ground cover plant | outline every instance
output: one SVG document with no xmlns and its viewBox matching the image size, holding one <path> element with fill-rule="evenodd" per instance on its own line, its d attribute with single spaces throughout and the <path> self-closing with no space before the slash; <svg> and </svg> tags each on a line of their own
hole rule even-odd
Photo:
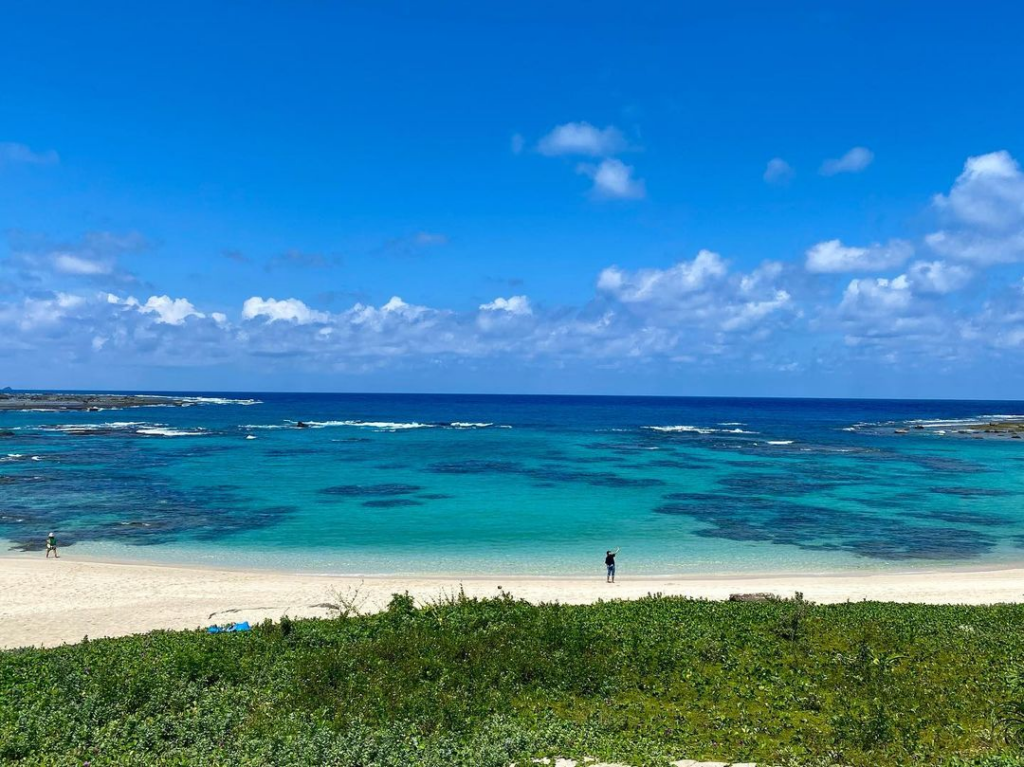
<svg viewBox="0 0 1024 767">
<path fill-rule="evenodd" d="M 0 761 L 6 764 L 53 765 L 165 764 L 169 765 L 292 764 L 361 766 L 464 765 L 502 767 L 543 755 L 592 756 L 639 765 L 665 765 L 668 758 L 701 758 L 800 765 L 947 765 L 951 767 L 1024 767 L 1024 606 L 963 607 L 863 603 L 825 606 L 796 601 L 712 602 L 655 596 L 633 602 L 606 602 L 588 606 L 532 605 L 514 599 L 472 600 L 459 596 L 417 608 L 409 597 L 396 594 L 388 610 L 372 616 L 341 608 L 336 619 L 268 622 L 248 634 L 211 635 L 197 631 L 161 632 L 50 649 L 0 652 Z"/>
</svg>

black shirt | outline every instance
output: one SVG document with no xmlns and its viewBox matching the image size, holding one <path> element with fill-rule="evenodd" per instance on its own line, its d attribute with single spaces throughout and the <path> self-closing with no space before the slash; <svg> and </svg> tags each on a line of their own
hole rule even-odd
<svg viewBox="0 0 1024 767">
<path fill-rule="evenodd" d="M 615 564 L 615 554 L 608 554 L 605 559 L 605 563 L 607 566 L 611 566 Z"/>
</svg>

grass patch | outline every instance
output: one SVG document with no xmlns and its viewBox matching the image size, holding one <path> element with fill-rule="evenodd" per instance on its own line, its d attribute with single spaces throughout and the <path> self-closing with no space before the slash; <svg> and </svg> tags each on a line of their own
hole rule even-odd
<svg viewBox="0 0 1024 767">
<path fill-rule="evenodd" d="M 947 765 L 951 767 L 1024 767 L 1024 606 L 971 607 L 866 603 L 820 606 L 797 601 L 710 602 L 660 596 L 585 606 L 533 605 L 512 599 L 473 600 L 459 596 L 417 609 L 408 596 L 395 595 L 383 614 L 261 624 L 251 634 L 211 635 L 200 632 L 162 632 L 51 649 L 0 652 L 0 762 L 25 765 L 142 764 L 192 765 L 323 764 L 347 766 L 464 765 L 501 767 L 542 755 L 591 756 L 662 767 L 668 758 L 699 758 L 808 765 Z"/>
</svg>

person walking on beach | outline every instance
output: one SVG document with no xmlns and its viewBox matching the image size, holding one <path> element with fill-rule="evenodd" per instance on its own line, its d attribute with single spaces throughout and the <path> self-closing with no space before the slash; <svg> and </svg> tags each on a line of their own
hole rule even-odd
<svg viewBox="0 0 1024 767">
<path fill-rule="evenodd" d="M 54 531 L 50 532 L 46 540 L 46 558 L 49 558 L 51 550 L 53 553 L 55 558 L 59 558 L 59 555 L 57 551 L 57 543 Z"/>
<path fill-rule="evenodd" d="M 618 547 L 613 551 L 609 549 L 606 553 L 605 564 L 607 568 L 607 572 L 606 583 L 615 583 L 615 558 L 620 549 Z"/>
</svg>

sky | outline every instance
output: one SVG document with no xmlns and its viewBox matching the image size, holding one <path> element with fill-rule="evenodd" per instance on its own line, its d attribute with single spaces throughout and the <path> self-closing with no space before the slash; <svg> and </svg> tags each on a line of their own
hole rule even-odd
<svg viewBox="0 0 1024 767">
<path fill-rule="evenodd" d="M 0 387 L 220 391 L 358 391 L 953 398 L 1019 398 L 1024 382 L 1024 102 L 1024 6 L 1018 3 L 748 2 L 474 2 L 15 2 L 5 3 L 0 35 Z"/>
</svg>

